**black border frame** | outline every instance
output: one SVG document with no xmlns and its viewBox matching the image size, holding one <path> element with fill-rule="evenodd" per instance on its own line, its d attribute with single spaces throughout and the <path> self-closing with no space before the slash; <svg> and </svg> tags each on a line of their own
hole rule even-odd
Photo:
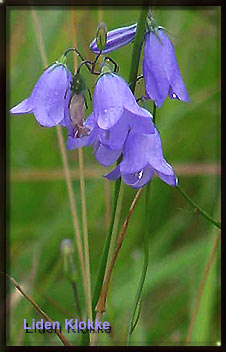
<svg viewBox="0 0 226 352">
<path fill-rule="evenodd" d="M 1 46 L 0 65 L 0 90 L 2 118 L 0 120 L 0 141 L 1 145 L 0 162 L 0 198 L 1 202 L 0 221 L 0 313 L 0 341 L 1 351 L 20 351 L 29 350 L 38 351 L 43 348 L 47 350 L 57 351 L 63 349 L 72 350 L 76 349 L 81 351 L 90 347 L 93 351 L 122 350 L 128 349 L 131 350 L 151 350 L 158 351 L 162 350 L 191 351 L 225 351 L 225 313 L 226 309 L 225 302 L 225 278 L 224 255 L 221 261 L 222 273 L 221 277 L 222 281 L 222 308 L 221 327 L 222 335 L 221 346 L 132 346 L 128 347 L 124 346 L 100 346 L 96 347 L 80 346 L 74 346 L 70 347 L 62 346 L 6 346 L 6 292 L 8 284 L 5 274 L 6 268 L 7 238 L 8 221 L 9 193 L 9 183 L 7 167 L 8 161 L 8 150 L 9 138 L 7 138 L 7 121 L 6 117 L 7 97 L 7 50 L 6 27 L 6 9 L 8 6 L 16 7 L 25 6 L 29 7 L 33 6 L 37 7 L 48 6 L 99 6 L 140 6 L 144 5 L 161 6 L 193 6 L 198 7 L 217 6 L 221 6 L 221 37 L 225 31 L 224 11 L 225 9 L 224 0 L 180 0 L 152 0 L 131 1 L 127 0 L 96 0 L 92 1 L 86 0 L 79 0 L 75 1 L 69 0 L 64 1 L 60 0 L 39 0 L 35 1 L 29 0 L 4 0 L 0 5 L 0 42 Z M 221 52 L 221 62 L 222 78 L 225 77 L 225 60 L 224 49 Z M 225 196 L 224 191 L 224 187 L 222 187 L 222 209 L 224 209 Z M 222 98 L 225 91 L 225 85 L 223 78 L 221 84 L 222 92 Z M 225 164 L 222 163 L 222 180 L 224 180 L 225 170 Z M 222 151 L 224 150 L 223 127 L 221 131 L 222 141 Z M 225 248 L 225 240 L 223 235 L 222 242 L 222 254 Z M 221 115 L 224 116 L 224 104 L 225 99 L 222 99 L 222 109 Z M 220 42 L 224 44 L 223 37 Z"/>
</svg>

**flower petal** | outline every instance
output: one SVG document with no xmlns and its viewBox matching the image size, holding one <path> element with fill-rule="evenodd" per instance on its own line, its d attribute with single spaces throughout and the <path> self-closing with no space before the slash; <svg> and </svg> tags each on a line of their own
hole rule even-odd
<svg viewBox="0 0 226 352">
<path fill-rule="evenodd" d="M 149 164 L 144 169 L 137 173 L 133 174 L 122 174 L 122 178 L 125 183 L 133 187 L 134 188 L 140 188 L 142 187 L 151 180 L 154 175 L 154 171 Z"/>
<path fill-rule="evenodd" d="M 96 158 L 100 163 L 101 165 L 106 166 L 111 166 L 119 157 L 121 153 L 121 150 L 111 150 L 110 148 L 106 147 L 100 143 L 98 147 L 96 149 L 94 153 Z"/>
<path fill-rule="evenodd" d="M 120 170 L 122 174 L 132 174 L 138 172 L 143 169 L 148 165 L 148 161 L 149 151 L 147 141 L 146 135 L 142 134 L 139 134 L 131 130 L 128 136 L 123 149 L 123 158 L 121 163 L 120 164 Z"/>
<path fill-rule="evenodd" d="M 117 75 L 112 73 L 104 73 L 98 80 L 95 87 L 93 101 L 95 117 L 107 110 L 111 108 L 120 108 L 125 107 L 130 108 L 133 110 L 137 107 L 139 107 L 134 96 L 127 83 L 124 79 Z"/>
<path fill-rule="evenodd" d="M 99 127 L 103 129 L 109 129 L 116 125 L 123 113 L 123 108 L 108 108 L 110 109 L 106 109 L 105 111 L 98 115 L 97 122 Z"/>
<path fill-rule="evenodd" d="M 158 176 L 158 177 L 171 186 L 172 186 L 176 187 L 178 183 L 178 180 L 174 173 L 174 171 L 172 175 L 169 175 L 163 174 L 159 172 L 157 172 Z"/>
<path fill-rule="evenodd" d="M 108 73 L 104 73 L 106 74 L 101 75 L 96 84 L 93 97 L 93 102 L 95 118 L 99 116 L 98 115 L 103 113 L 107 110 L 113 108 L 119 108 L 123 107 L 124 99 L 124 88 L 121 81 L 125 84 L 125 81 L 120 78 L 114 74 Z"/>
<path fill-rule="evenodd" d="M 96 125 L 95 117 L 93 111 L 87 118 L 84 123 L 84 125 L 90 129 L 93 129 Z"/>
<path fill-rule="evenodd" d="M 15 114 L 19 114 L 32 113 L 33 105 L 31 103 L 29 98 L 27 98 L 17 105 L 10 110 L 10 113 Z"/>
<path fill-rule="evenodd" d="M 150 112 L 145 109 L 139 107 L 139 109 L 137 109 L 137 113 L 134 112 L 126 108 L 124 108 L 124 114 L 128 121 L 129 127 L 138 133 L 140 133 L 147 134 L 155 132 L 155 128 L 152 120 L 152 116 Z"/>
<path fill-rule="evenodd" d="M 71 121 L 69 114 L 69 105 L 71 94 L 71 90 L 68 88 L 67 90 L 64 99 L 65 97 L 64 112 L 64 116 L 63 120 L 61 120 L 60 124 L 62 127 L 66 127 L 68 130 L 68 134 L 73 137 L 75 133 L 75 131 L 73 129 Z"/>
<path fill-rule="evenodd" d="M 65 93 L 69 86 L 71 75 L 64 65 L 54 64 L 44 72 L 37 82 L 30 97 L 30 101 L 33 106 L 33 112 L 38 122 L 43 126 L 50 127 L 54 126 L 58 124 L 64 119 L 65 105 Z"/>
<path fill-rule="evenodd" d="M 79 138 L 74 138 L 70 136 L 69 136 L 67 141 L 67 145 L 66 145 L 68 150 L 70 150 L 80 148 L 88 145 L 89 143 L 89 136 L 83 136 Z"/>
<path fill-rule="evenodd" d="M 99 138 L 100 142 L 106 146 L 107 146 L 112 149 L 121 149 L 126 139 L 129 130 L 129 126 L 127 120 L 127 119 L 122 117 L 119 120 L 113 127 L 107 130 L 99 129 Z"/>
<path fill-rule="evenodd" d="M 74 138 L 74 136 L 69 134 L 67 144 L 67 149 L 71 150 L 72 149 L 80 148 L 81 147 L 88 146 L 94 143 L 98 136 L 98 128 L 96 127 L 96 123 L 94 118 L 94 114 L 92 112 L 83 124 L 90 129 L 90 132 L 88 136 L 83 136 L 78 138 Z"/>
<path fill-rule="evenodd" d="M 109 173 L 103 176 L 106 178 L 110 180 L 115 180 L 119 178 L 121 174 L 120 172 L 120 168 L 119 165 L 115 168 Z"/>
<path fill-rule="evenodd" d="M 160 136 L 158 131 L 156 130 L 154 135 L 146 135 L 146 142 L 148 145 L 148 159 L 149 163 L 156 171 L 158 173 L 169 176 L 173 176 L 174 172 L 171 166 L 165 160 L 163 155 L 161 141 Z"/>
<path fill-rule="evenodd" d="M 144 53 L 143 66 L 143 72 L 145 83 L 145 93 L 147 98 L 152 99 L 155 103 L 157 107 L 160 107 L 163 102 L 168 95 L 169 87 L 169 82 L 165 71 L 164 64 L 165 60 L 168 59 L 165 55 L 164 48 L 164 44 L 161 40 L 158 35 L 153 32 L 150 32 L 145 35 Z"/>
<path fill-rule="evenodd" d="M 165 70 L 170 86 L 169 95 L 171 99 L 175 99 L 182 100 L 186 102 L 189 102 L 189 97 L 187 91 L 180 73 L 179 66 L 178 66 L 174 48 L 172 43 L 169 38 L 165 33 L 164 31 L 160 30 L 159 29 L 158 34 L 159 36 L 164 45 L 163 46 L 163 53 L 162 60 L 164 60 L 164 66 Z"/>
</svg>

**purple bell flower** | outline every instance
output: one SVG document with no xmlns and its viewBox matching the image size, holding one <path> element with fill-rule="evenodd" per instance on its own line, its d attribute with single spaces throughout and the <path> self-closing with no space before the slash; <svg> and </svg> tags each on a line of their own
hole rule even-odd
<svg viewBox="0 0 226 352">
<path fill-rule="evenodd" d="M 149 29 L 145 36 L 143 66 L 143 72 L 145 84 L 145 95 L 146 99 L 152 99 L 155 103 L 157 107 L 160 107 L 168 95 L 172 99 L 176 99 L 189 102 L 189 97 L 184 84 L 177 62 L 173 45 L 168 37 L 163 30 L 154 25 L 155 30 Z M 135 37 L 137 25 L 135 24 L 128 27 L 124 27 L 113 30 L 107 33 L 107 40 L 105 48 L 102 52 L 104 54 L 115 50 L 131 42 Z M 89 45 L 92 51 L 97 54 L 99 51 L 96 43 L 96 39 Z"/>
<path fill-rule="evenodd" d="M 160 107 L 168 95 L 172 99 L 176 99 L 189 102 L 189 97 L 180 73 L 175 54 L 174 48 L 170 40 L 163 30 L 159 29 L 155 32 L 149 31 L 145 36 L 144 50 L 143 67 L 143 72 L 145 84 L 145 97 L 154 101 L 157 107 Z"/>
<path fill-rule="evenodd" d="M 29 98 L 26 99 L 10 110 L 10 113 L 15 114 L 20 114 L 33 113 L 36 119 L 41 126 L 50 127 L 56 126 L 62 122 L 63 125 L 65 106 L 66 102 L 65 98 L 65 94 L 69 87 L 69 84 L 71 80 L 71 74 L 65 65 L 59 63 L 55 63 L 44 71 L 35 86 Z"/>
<path fill-rule="evenodd" d="M 118 28 L 107 33 L 107 39 L 106 44 L 104 50 L 102 50 L 102 53 L 105 54 L 115 50 L 129 43 L 133 40 L 134 40 L 136 32 L 137 24 L 135 24 L 126 27 Z M 95 38 L 91 43 L 90 45 L 90 49 L 96 54 L 97 54 L 101 51 L 98 49 L 97 43 Z"/>
<path fill-rule="evenodd" d="M 164 160 L 162 149 L 160 136 L 156 128 L 154 134 L 140 134 L 130 130 L 130 132 L 123 148 L 123 158 L 121 163 L 112 171 L 107 175 L 105 177 L 111 180 L 115 180 L 121 176 L 124 182 L 134 188 L 138 188 L 142 187 L 153 178 L 154 174 L 157 174 L 160 179 L 172 186 L 177 186 L 177 179 L 171 166 Z"/>
<path fill-rule="evenodd" d="M 84 127 L 88 128 L 89 132 L 88 136 L 82 136 L 79 138 L 74 138 L 74 132 L 71 126 L 70 119 L 64 120 L 68 126 L 69 136 L 67 144 L 67 149 L 73 149 L 93 144 L 95 156 L 100 163 L 105 166 L 110 166 L 117 160 L 121 153 L 128 134 L 131 129 L 139 133 L 145 133 L 147 134 L 156 132 L 152 120 L 152 114 L 138 105 L 134 96 L 129 88 L 128 84 L 120 77 L 111 73 L 106 73 L 101 75 L 96 84 L 93 99 L 93 112 L 84 123 Z"/>
<path fill-rule="evenodd" d="M 113 127 L 119 122 L 123 125 L 136 131 L 136 132 L 149 134 L 150 133 L 154 133 L 154 126 L 152 120 L 152 114 L 138 105 L 134 96 L 125 80 L 113 73 L 106 73 L 101 75 L 96 84 L 93 99 L 93 106 L 95 119 L 98 125 L 102 129 L 107 130 Z"/>
</svg>

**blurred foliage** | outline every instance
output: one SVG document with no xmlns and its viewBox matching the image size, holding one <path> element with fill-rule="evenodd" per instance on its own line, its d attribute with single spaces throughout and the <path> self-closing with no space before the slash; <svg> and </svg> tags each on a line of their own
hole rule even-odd
<svg viewBox="0 0 226 352">
<path fill-rule="evenodd" d="M 180 345 L 184 343 L 201 278 L 216 236 L 216 229 L 203 218 L 195 213 L 178 192 L 155 177 L 151 187 L 150 235 L 149 239 L 150 261 L 145 285 L 140 319 L 132 337 L 132 345 Z M 154 7 L 153 14 L 159 24 L 167 28 L 174 44 L 179 66 L 191 100 L 189 104 L 167 99 L 157 113 L 157 125 L 160 130 L 165 157 L 173 165 L 177 163 L 208 163 L 220 161 L 220 8 L 182 7 Z M 60 252 L 60 242 L 66 238 L 74 239 L 72 218 L 66 185 L 63 180 L 47 181 L 35 181 L 31 180 L 24 182 L 15 181 L 10 183 L 9 237 L 8 242 L 9 264 L 8 271 L 30 294 L 53 320 L 63 323 L 66 318 L 77 317 L 73 301 L 73 291 L 64 276 Z M 129 316 L 140 275 L 143 258 L 142 247 L 144 198 L 142 196 L 133 214 L 124 243 L 114 269 L 105 318 L 113 327 L 113 333 L 100 335 L 100 345 L 125 345 Z M 8 61 L 8 106 L 12 107 L 28 96 L 44 69 L 30 8 L 7 7 Z M 8 117 L 8 136 L 10 174 L 20 171 L 58 169 L 63 167 L 55 129 L 41 128 L 32 115 Z M 191 343 L 195 345 L 215 345 L 220 339 L 220 260 L 219 252 L 204 291 Z M 73 46 L 73 26 L 71 9 L 67 7 L 36 8 L 49 65 L 69 47 Z M 103 177 L 86 180 L 86 188 L 91 265 L 92 287 L 94 287 L 99 261 L 106 234 L 105 215 L 105 186 Z M 35 310 L 19 295 L 15 293 L 15 288 L 10 285 L 11 303 L 9 317 L 8 345 L 62 345 L 56 336 L 47 334 L 24 334 L 23 319 L 41 319 Z M 212 215 L 219 219 L 220 185 L 219 175 L 180 176 L 180 183 L 191 197 Z M 94 7 L 76 9 L 78 47 L 89 59 L 94 57 L 88 46 L 95 34 L 98 21 L 98 9 Z M 102 8 L 102 17 L 109 30 L 136 22 L 140 9 L 135 7 L 106 8 Z M 113 52 L 111 56 L 120 66 L 120 75 L 128 80 L 132 44 Z M 132 188 L 126 187 L 121 217 L 123 222 L 135 192 Z M 91 168 L 97 164 L 90 147 L 84 150 L 85 165 Z M 81 219 L 80 192 L 79 180 L 74 180 L 73 187 L 79 216 Z M 71 168 L 78 167 L 78 151 L 69 151 L 68 156 Z M 87 84 L 93 93 L 95 79 L 83 69 Z M 73 334 L 68 337 L 73 345 L 79 344 L 81 336 Z M 80 280 L 78 284 L 80 299 L 84 307 L 84 299 Z M 142 95 L 143 87 L 141 82 L 136 89 L 136 96 Z M 87 117 L 92 108 L 92 102 L 88 102 Z M 71 53 L 70 64 L 72 69 L 73 55 Z M 153 109 L 150 101 L 148 108 Z"/>
</svg>

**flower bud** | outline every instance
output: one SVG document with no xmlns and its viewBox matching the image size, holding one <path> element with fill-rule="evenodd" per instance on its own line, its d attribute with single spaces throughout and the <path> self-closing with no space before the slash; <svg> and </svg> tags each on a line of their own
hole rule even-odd
<svg viewBox="0 0 226 352">
<path fill-rule="evenodd" d="M 66 239 L 61 242 L 61 252 L 63 257 L 64 267 L 64 271 L 65 275 L 71 282 L 75 282 L 76 278 L 76 272 L 74 264 L 73 256 L 74 252 L 73 244 L 71 240 L 70 239 Z"/>
<path fill-rule="evenodd" d="M 61 243 L 61 252 L 63 256 L 69 256 L 73 254 L 74 252 L 73 244 L 71 240 L 69 239 L 64 239 Z"/>
<path fill-rule="evenodd" d="M 102 54 L 110 53 L 111 52 L 115 50 L 124 46 L 134 40 L 136 32 L 137 24 L 133 24 L 133 25 L 125 27 L 115 29 L 107 33 L 107 40 L 105 43 L 104 50 L 103 48 Z M 90 49 L 96 54 L 100 53 L 99 52 L 99 48 L 97 45 L 97 40 L 96 38 L 91 42 L 90 47 Z"/>
<path fill-rule="evenodd" d="M 102 51 L 105 47 L 107 39 L 107 27 L 105 23 L 104 22 L 100 22 L 97 28 L 96 39 L 96 43 L 99 50 Z"/>
</svg>

